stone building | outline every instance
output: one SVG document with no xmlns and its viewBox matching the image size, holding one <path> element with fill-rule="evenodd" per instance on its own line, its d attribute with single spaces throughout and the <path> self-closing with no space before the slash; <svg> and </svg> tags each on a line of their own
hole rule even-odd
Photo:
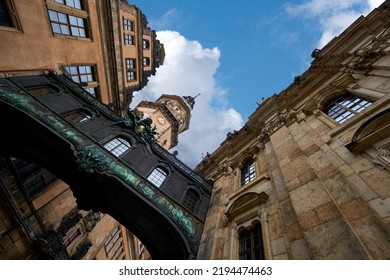
<svg viewBox="0 0 390 280">
<path fill-rule="evenodd" d="M 187 96 L 181 97 L 174 95 L 162 94 L 155 102 L 145 101 L 141 101 L 135 108 L 135 112 L 143 116 L 143 118 L 150 118 L 156 126 L 156 131 L 158 135 L 159 142 L 167 151 L 173 147 L 177 146 L 179 134 L 187 130 L 189 127 L 191 116 L 191 111 L 195 104 L 195 97 Z"/>
<path fill-rule="evenodd" d="M 390 259 L 390 35 L 390 2 L 388 0 L 365 17 L 361 17 L 323 48 L 312 53 L 313 60 L 309 68 L 284 90 L 264 100 L 240 130 L 228 134 L 226 140 L 197 166 L 197 170 L 214 183 L 210 206 L 197 259 Z"/>
<path fill-rule="evenodd" d="M 6 0 L 0 2 L 0 78 L 20 77 L 47 73 L 54 70 L 59 74 L 63 73 L 81 86 L 94 97 L 119 115 L 124 116 L 132 97 L 132 92 L 140 89 L 147 84 L 148 79 L 164 61 L 164 49 L 156 37 L 156 33 L 148 28 L 146 18 L 136 6 L 128 4 L 126 0 L 42 0 L 36 1 Z M 72 192 L 68 185 L 36 163 L 20 158 L 0 156 L 0 183 L 1 187 L 0 220 L 0 259 L 57 258 L 71 257 L 77 259 L 108 259 L 137 258 L 136 246 L 130 243 L 128 236 L 133 236 L 126 228 L 108 215 L 99 212 L 79 210 Z M 37 253 L 32 241 L 34 234 L 28 224 L 47 230 L 55 229 L 59 233 L 66 248 L 66 253 L 54 255 Z M 51 89 L 38 86 L 29 89 L 34 96 L 47 95 Z M 57 240 L 58 234 L 48 234 L 45 240 Z M 43 249 L 48 243 L 42 242 Z"/>
</svg>

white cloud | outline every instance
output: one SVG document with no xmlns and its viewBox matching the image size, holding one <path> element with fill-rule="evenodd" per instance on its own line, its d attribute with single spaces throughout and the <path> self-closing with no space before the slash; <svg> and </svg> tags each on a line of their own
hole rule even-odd
<svg viewBox="0 0 390 280">
<path fill-rule="evenodd" d="M 179 153 L 179 158 L 192 168 L 202 160 L 202 155 L 215 150 L 226 137 L 227 133 L 240 128 L 243 124 L 242 116 L 234 109 L 228 107 L 227 96 L 228 91 L 220 86 L 214 76 L 219 66 L 220 52 L 218 48 L 207 49 L 202 46 L 199 42 L 188 40 L 177 32 L 171 31 L 159 31 L 156 36 L 164 45 L 166 55 L 164 64 L 158 68 L 155 76 L 151 77 L 146 87 L 140 92 L 136 93 L 131 107 L 135 107 L 141 100 L 146 100 L 153 101 L 163 94 L 172 94 L 182 96 L 202 94 L 196 98 L 189 129 L 179 135 L 179 145 L 171 150 L 177 150 Z"/>
<path fill-rule="evenodd" d="M 157 19 L 151 19 L 149 23 L 151 27 L 155 30 L 163 30 L 168 28 L 173 25 L 178 23 L 180 20 L 181 16 L 180 12 L 175 8 L 171 8 L 173 9 L 168 10 L 163 16 Z"/>
<path fill-rule="evenodd" d="M 287 4 L 285 7 L 286 12 L 293 17 L 300 17 L 304 19 L 317 21 L 322 34 L 317 47 L 321 48 L 325 45 L 332 39 L 343 31 L 357 19 L 361 15 L 365 15 L 381 4 L 384 0 L 342 0 L 344 1 L 336 0 L 309 0 L 297 5 L 293 4 Z"/>
</svg>

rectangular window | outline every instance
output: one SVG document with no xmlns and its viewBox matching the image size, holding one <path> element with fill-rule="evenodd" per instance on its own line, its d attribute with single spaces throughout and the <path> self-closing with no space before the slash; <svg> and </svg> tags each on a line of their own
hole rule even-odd
<svg viewBox="0 0 390 280">
<path fill-rule="evenodd" d="M 252 160 L 250 160 L 246 162 L 241 170 L 241 185 L 244 185 L 250 182 L 256 178 L 256 174 L 254 161 Z"/>
<path fill-rule="evenodd" d="M 150 44 L 149 40 L 143 39 L 143 49 L 149 49 L 150 45 Z"/>
<path fill-rule="evenodd" d="M 14 26 L 10 15 L 9 9 L 8 9 L 6 1 L 0 1 L 0 25 L 5 26 L 12 27 Z"/>
<path fill-rule="evenodd" d="M 82 9 L 82 1 L 80 0 L 54 0 L 54 2 L 61 4 L 63 4 L 74 8 L 81 9 Z"/>
<path fill-rule="evenodd" d="M 125 34 L 124 35 L 124 44 L 127 45 L 134 45 L 134 37 L 133 35 Z"/>
<path fill-rule="evenodd" d="M 105 252 L 108 259 L 118 259 L 123 252 L 124 252 L 124 248 L 122 240 L 122 235 L 121 231 L 118 226 L 113 232 L 109 235 L 104 244 Z"/>
<path fill-rule="evenodd" d="M 63 69 L 64 73 L 74 81 L 84 87 L 86 91 L 88 91 L 91 95 L 95 97 L 97 96 L 98 86 L 95 69 L 95 66 L 87 65 L 79 65 L 77 66 L 64 66 Z"/>
<path fill-rule="evenodd" d="M 16 10 L 13 4 L 12 0 L 1 0 L 0 3 L 0 29 L 3 30 L 15 31 L 16 30 L 21 30 L 20 24 L 17 15 Z"/>
<path fill-rule="evenodd" d="M 129 31 L 133 32 L 134 30 L 133 22 L 125 18 L 123 18 L 123 28 L 125 31 Z"/>
<path fill-rule="evenodd" d="M 49 17 L 53 33 L 58 34 L 68 35 L 78 37 L 88 37 L 86 30 L 86 20 L 82 18 L 55 11 L 49 9 Z"/>
<path fill-rule="evenodd" d="M 145 66 L 149 66 L 150 64 L 150 58 L 146 57 L 144 57 L 143 60 L 143 65 Z"/>
<path fill-rule="evenodd" d="M 137 79 L 136 74 L 136 59 L 132 59 L 129 58 L 125 59 L 126 77 L 127 82 L 131 82 L 136 80 Z"/>
</svg>

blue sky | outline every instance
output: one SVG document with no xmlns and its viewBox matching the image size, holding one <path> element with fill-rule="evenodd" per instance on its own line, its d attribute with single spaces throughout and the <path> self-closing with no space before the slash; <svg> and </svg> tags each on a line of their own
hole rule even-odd
<svg viewBox="0 0 390 280">
<path fill-rule="evenodd" d="M 312 61 L 311 52 L 316 48 L 321 48 L 329 41 L 340 33 L 361 15 L 365 15 L 380 4 L 382 0 L 297 0 L 291 1 L 229 0 L 200 0 L 194 1 L 180 0 L 147 0 L 133 1 L 128 1 L 139 7 L 146 16 L 150 27 L 157 31 L 157 37 L 165 46 L 167 55 L 165 63 L 157 71 L 156 76 L 152 77 L 145 89 L 135 94 L 134 106 L 141 100 L 152 100 L 163 94 L 194 95 L 201 92 L 193 111 L 190 129 L 179 136 L 179 146 L 173 149 L 179 151 L 179 158 L 192 167 L 198 163 L 206 152 L 213 152 L 225 138 L 227 132 L 239 129 L 256 109 L 262 98 L 279 93 L 293 81 L 294 77 L 299 75 L 307 69 Z"/>
</svg>

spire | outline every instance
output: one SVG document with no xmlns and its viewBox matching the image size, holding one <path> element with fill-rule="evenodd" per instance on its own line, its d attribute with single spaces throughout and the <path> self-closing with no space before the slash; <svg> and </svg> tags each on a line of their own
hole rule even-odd
<svg viewBox="0 0 390 280">
<path fill-rule="evenodd" d="M 192 110 L 194 106 L 195 102 L 195 99 L 200 95 L 202 94 L 200 93 L 198 93 L 195 97 L 189 96 L 183 96 L 183 98 L 191 109 Z"/>
</svg>

